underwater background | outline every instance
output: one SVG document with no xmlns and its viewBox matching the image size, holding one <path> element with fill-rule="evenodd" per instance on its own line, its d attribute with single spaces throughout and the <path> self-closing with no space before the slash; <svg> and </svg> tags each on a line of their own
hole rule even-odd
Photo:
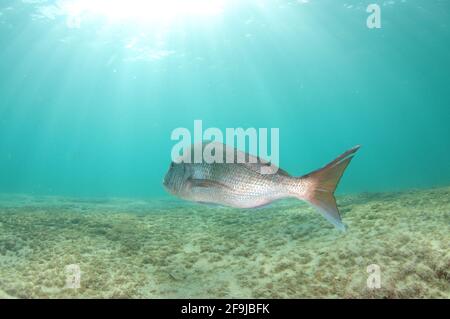
<svg viewBox="0 0 450 319">
<path fill-rule="evenodd" d="M 212 0 L 130 1 L 110 0 L 0 0 L 0 297 L 25 298 L 91 297 L 144 298 L 235 297 L 296 298 L 301 297 L 450 298 L 450 89 L 450 2 L 443 0 L 363 1 L 307 0 Z M 308 205 L 291 199 L 260 210 L 240 210 L 198 205 L 177 200 L 166 193 L 161 183 L 171 161 L 172 131 L 180 126 L 193 130 L 195 120 L 202 120 L 204 128 L 280 128 L 280 167 L 294 175 L 302 175 L 320 167 L 357 143 L 363 145 L 346 171 L 337 190 L 337 202 L 349 231 L 342 233 L 334 229 Z M 381 7 L 381 29 L 368 29 L 366 7 L 373 2 Z M 367 265 L 378 264 L 381 270 L 381 288 L 371 289 L 367 284 Z M 66 287 L 67 265 L 76 264 L 81 269 L 80 286 L 75 289 Z"/>
</svg>

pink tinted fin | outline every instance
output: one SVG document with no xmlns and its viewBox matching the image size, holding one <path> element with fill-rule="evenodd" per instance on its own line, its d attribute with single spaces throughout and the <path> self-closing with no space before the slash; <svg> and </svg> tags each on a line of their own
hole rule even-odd
<svg viewBox="0 0 450 319">
<path fill-rule="evenodd" d="M 315 207 L 316 207 L 323 216 L 340 230 L 345 230 L 345 226 L 342 222 L 340 214 L 336 204 L 334 193 L 341 178 L 345 170 L 356 152 L 361 147 L 358 145 L 347 151 L 321 169 L 314 171 L 304 176 L 300 177 L 307 186 L 306 192 L 304 199 L 311 203 Z"/>
</svg>

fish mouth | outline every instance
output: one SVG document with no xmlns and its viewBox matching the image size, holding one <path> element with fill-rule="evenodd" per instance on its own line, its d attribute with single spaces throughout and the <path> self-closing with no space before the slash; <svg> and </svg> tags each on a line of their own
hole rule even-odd
<svg viewBox="0 0 450 319">
<path fill-rule="evenodd" d="M 173 193 L 171 189 L 164 183 L 163 182 L 163 187 L 166 192 L 172 195 L 173 195 Z"/>
<path fill-rule="evenodd" d="M 162 185 L 164 186 L 164 190 L 169 194 L 172 195 L 177 196 L 176 192 L 172 189 L 167 186 L 168 185 Z"/>
<path fill-rule="evenodd" d="M 166 176 L 162 181 L 162 184 L 165 189 L 168 189 L 168 184 Z"/>
<path fill-rule="evenodd" d="M 171 188 L 169 186 L 169 180 L 167 176 L 167 175 L 163 178 L 162 182 L 163 188 L 164 186 L 165 191 L 171 194 L 173 194 L 173 192 Z"/>
</svg>

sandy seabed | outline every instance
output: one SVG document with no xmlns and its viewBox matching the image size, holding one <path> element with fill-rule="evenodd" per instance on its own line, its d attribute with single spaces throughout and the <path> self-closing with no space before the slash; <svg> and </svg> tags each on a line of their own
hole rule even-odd
<svg viewBox="0 0 450 319">
<path fill-rule="evenodd" d="M 345 233 L 336 230 L 306 204 L 295 200 L 282 201 L 269 207 L 253 210 L 239 210 L 163 200 L 89 199 L 19 195 L 0 195 L 0 298 L 450 298 L 450 187 L 394 193 L 369 193 L 337 197 L 339 206 L 348 229 Z M 375 289 L 367 287 L 367 267 L 372 264 L 379 265 L 382 288 Z M 66 266 L 76 264 L 81 271 L 79 288 L 66 287 L 68 274 Z"/>
</svg>

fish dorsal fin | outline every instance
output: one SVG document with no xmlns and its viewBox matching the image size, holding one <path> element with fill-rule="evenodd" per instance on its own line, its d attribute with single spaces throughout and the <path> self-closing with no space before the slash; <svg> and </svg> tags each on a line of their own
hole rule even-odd
<svg viewBox="0 0 450 319">
<path fill-rule="evenodd" d="M 196 147 L 199 147 L 202 153 L 204 151 L 206 146 L 213 144 L 223 153 L 222 159 L 225 161 L 227 160 L 226 154 L 229 152 L 233 152 L 234 156 L 234 163 L 241 165 L 247 169 L 257 173 L 261 173 L 262 169 L 266 167 L 271 169 L 268 171 L 273 171 L 280 175 L 289 177 L 291 175 L 275 165 L 271 165 L 271 163 L 264 159 L 254 155 L 244 152 L 240 150 L 235 147 L 230 146 L 217 141 L 206 140 L 202 142 L 190 145 L 189 153 L 186 154 L 186 158 L 193 161 L 193 156 Z"/>
<path fill-rule="evenodd" d="M 242 151 L 236 148 L 232 148 L 224 144 L 224 150 L 229 149 L 234 150 L 234 159 L 235 163 L 239 163 L 248 169 L 261 174 L 261 167 L 271 167 L 271 171 L 275 172 L 278 174 L 285 176 L 290 176 L 290 174 L 275 165 L 272 164 L 266 160 L 258 156 L 253 155 Z M 244 163 L 240 163 L 237 159 L 245 159 Z"/>
</svg>

